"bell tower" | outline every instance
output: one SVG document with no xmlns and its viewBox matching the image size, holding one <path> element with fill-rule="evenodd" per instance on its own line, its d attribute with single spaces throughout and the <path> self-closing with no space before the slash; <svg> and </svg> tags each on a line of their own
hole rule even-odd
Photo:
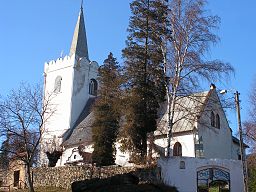
<svg viewBox="0 0 256 192">
<path fill-rule="evenodd" d="M 49 150 L 54 139 L 58 146 L 62 143 L 66 133 L 70 130 L 72 130 L 79 116 L 82 112 L 90 97 L 95 97 L 95 92 L 92 92 L 92 81 L 97 86 L 98 63 L 94 61 L 90 61 L 88 51 L 86 31 L 84 19 L 83 6 L 81 6 L 74 32 L 69 55 L 64 57 L 59 58 L 56 60 L 45 63 L 44 70 L 44 94 L 46 99 L 51 94 L 51 107 L 54 108 L 54 114 L 44 123 L 44 132 L 42 137 L 41 152 Z M 47 163 L 44 160 L 43 163 Z"/>
</svg>

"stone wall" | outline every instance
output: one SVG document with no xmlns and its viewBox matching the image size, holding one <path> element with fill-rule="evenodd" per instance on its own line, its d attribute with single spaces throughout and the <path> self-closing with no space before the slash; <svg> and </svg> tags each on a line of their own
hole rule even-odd
<svg viewBox="0 0 256 192">
<path fill-rule="evenodd" d="M 105 178 L 113 176 L 117 174 L 120 174 L 132 172 L 135 175 L 140 179 L 140 182 L 157 182 L 160 178 L 160 169 L 155 167 L 151 168 L 122 167 L 113 166 L 100 168 L 88 166 L 63 166 L 59 167 L 54 167 L 50 168 L 46 167 L 36 168 L 33 169 L 33 178 L 35 187 L 46 186 L 51 186 L 63 188 L 71 188 L 71 182 L 82 180 L 94 178 Z"/>
</svg>

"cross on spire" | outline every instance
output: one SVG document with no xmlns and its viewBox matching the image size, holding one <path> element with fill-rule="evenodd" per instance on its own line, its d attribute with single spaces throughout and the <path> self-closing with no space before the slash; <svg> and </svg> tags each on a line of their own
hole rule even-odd
<svg viewBox="0 0 256 192">
<path fill-rule="evenodd" d="M 83 0 L 81 0 L 81 9 L 83 9 Z"/>
</svg>

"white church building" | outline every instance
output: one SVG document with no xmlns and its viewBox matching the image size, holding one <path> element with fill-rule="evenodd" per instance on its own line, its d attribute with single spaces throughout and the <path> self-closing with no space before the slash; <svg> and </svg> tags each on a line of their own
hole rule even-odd
<svg viewBox="0 0 256 192">
<path fill-rule="evenodd" d="M 47 158 L 44 152 L 51 147 L 54 142 L 54 147 L 60 148 L 63 152 L 56 165 L 61 166 L 73 164 L 80 164 L 83 159 L 79 154 L 78 147 L 83 145 L 86 153 L 92 153 L 93 149 L 91 125 L 93 120 L 93 116 L 91 108 L 97 94 L 98 85 L 97 78 L 98 70 L 99 66 L 97 62 L 90 60 L 88 50 L 83 10 L 81 7 L 74 33 L 69 55 L 50 62 L 45 63 L 44 72 L 44 96 L 52 95 L 52 106 L 55 111 L 54 115 L 44 124 L 44 131 L 41 143 L 41 152 L 40 156 L 41 164 L 47 164 Z M 177 99 L 173 130 L 173 136 L 171 140 L 171 154 L 175 157 L 202 159 L 222 159 L 226 161 L 235 161 L 241 158 L 239 147 L 239 140 L 232 136 L 232 131 L 229 125 L 215 86 L 211 85 L 210 89 L 207 91 L 184 96 Z M 159 117 L 158 128 L 154 135 L 154 150 L 158 155 L 163 154 L 167 144 L 167 110 L 166 103 L 163 103 L 159 110 Z M 116 159 L 116 163 L 122 166 L 129 165 L 129 154 L 123 154 L 117 147 Z"/>
</svg>

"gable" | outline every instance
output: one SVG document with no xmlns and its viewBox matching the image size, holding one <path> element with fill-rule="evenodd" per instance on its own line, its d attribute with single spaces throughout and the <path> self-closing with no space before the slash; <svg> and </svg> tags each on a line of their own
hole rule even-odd
<svg viewBox="0 0 256 192">
<path fill-rule="evenodd" d="M 224 110 L 217 92 L 216 89 L 212 89 L 206 101 L 205 102 L 204 109 L 203 109 L 199 119 L 198 120 L 198 124 L 205 127 L 219 129 L 228 129 L 228 131 L 231 134 L 228 121 Z M 212 119 L 212 115 L 214 115 L 214 120 L 213 124 L 211 121 Z M 218 119 L 219 117 L 219 121 L 218 123 Z"/>
</svg>

